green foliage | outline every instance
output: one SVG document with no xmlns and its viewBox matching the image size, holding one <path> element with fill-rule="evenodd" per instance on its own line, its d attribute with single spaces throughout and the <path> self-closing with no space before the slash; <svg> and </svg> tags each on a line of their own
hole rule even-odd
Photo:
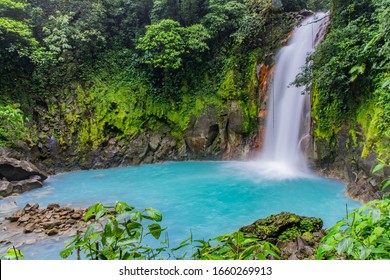
<svg viewBox="0 0 390 280">
<path fill-rule="evenodd" d="M 130 1 L 126 0 L 102 0 L 102 8 L 98 9 L 104 12 L 100 18 L 103 25 L 103 30 L 105 30 L 105 37 L 108 37 L 110 45 L 115 49 L 123 46 L 130 47 L 134 47 L 134 40 L 135 40 L 144 33 L 144 26 L 150 23 L 150 15 L 153 5 L 154 0 L 134 0 Z"/>
<path fill-rule="evenodd" d="M 26 94 L 22 87 L 29 82 L 25 80 L 31 73 L 31 66 L 33 62 L 37 62 L 36 58 L 41 52 L 38 41 L 34 36 L 31 24 L 29 20 L 28 10 L 30 6 L 24 1 L 1 0 L 0 3 L 0 66 L 0 91 L 2 96 L 11 93 L 12 101 L 17 102 L 19 97 Z"/>
<path fill-rule="evenodd" d="M 98 203 L 90 207 L 85 214 L 84 221 L 92 222 L 83 233 L 78 232 L 76 236 L 65 243 L 65 249 L 59 253 L 62 258 L 67 258 L 76 251 L 77 259 L 104 260 L 134 260 L 167 259 L 171 258 L 178 259 L 184 259 L 187 253 L 182 256 L 176 256 L 179 251 L 191 247 L 193 252 L 192 259 L 210 259 L 243 260 L 265 259 L 271 257 L 279 259 L 279 249 L 274 245 L 238 231 L 232 234 L 220 236 L 206 241 L 198 240 L 194 241 L 191 236 L 174 248 L 169 248 L 169 242 L 167 238 L 161 242 L 162 247 L 154 248 L 145 244 L 151 239 L 159 240 L 162 234 L 166 229 L 161 227 L 162 215 L 157 209 L 147 208 L 142 211 L 138 211 L 133 207 L 124 202 L 116 202 L 114 206 L 108 206 Z M 214 247 L 209 244 L 217 242 Z"/>
<path fill-rule="evenodd" d="M 158 224 L 162 221 L 162 215 L 158 210 L 151 208 L 147 208 L 142 211 L 138 211 L 124 202 L 116 202 L 114 206 L 105 206 L 100 203 L 95 204 L 89 208 L 84 217 L 85 221 L 93 220 L 84 233 L 78 233 L 76 237 L 66 242 L 66 248 L 59 254 L 64 258 L 68 258 L 75 250 L 77 253 L 77 258 L 81 259 L 81 251 L 87 259 L 93 259 L 112 260 L 117 259 L 121 260 L 146 259 L 154 259 L 163 258 L 162 253 L 166 251 L 167 246 L 159 248 L 152 248 L 144 244 L 144 239 L 148 236 L 158 240 L 165 229 Z M 145 223 L 145 220 L 151 221 L 151 223 Z"/>
<path fill-rule="evenodd" d="M 205 42 L 210 37 L 207 31 L 203 26 L 198 24 L 187 27 L 181 27 L 178 22 L 171 20 L 163 20 L 158 23 L 146 26 L 147 31 L 144 36 L 140 38 L 136 48 L 143 52 L 143 62 L 150 65 L 154 68 L 169 69 L 177 69 L 181 67 L 184 54 L 190 53 L 203 52 L 209 48 Z"/>
<path fill-rule="evenodd" d="M 283 8 L 284 11 L 299 11 L 303 9 L 307 8 L 306 1 L 304 0 L 280 0 L 274 2 L 281 2 L 281 4 Z"/>
<path fill-rule="evenodd" d="M 191 25 L 197 23 L 206 11 L 207 7 L 207 0 L 188 0 L 184 1 L 176 0 L 153 0 L 153 8 L 150 14 L 152 22 L 156 23 L 161 20 L 166 19 L 172 19 L 181 23 L 186 26 Z"/>
<path fill-rule="evenodd" d="M 220 37 L 226 35 L 235 31 L 239 26 L 241 18 L 244 16 L 245 10 L 245 1 L 239 0 L 210 0 L 209 3 L 208 13 L 202 18 L 202 24 L 207 27 L 210 33 L 213 37 Z"/>
<path fill-rule="evenodd" d="M 26 116 L 34 116 L 27 127 L 32 146 L 38 142 L 38 136 L 44 140 L 50 133 L 34 131 L 46 126 L 65 151 L 69 146 L 76 147 L 82 153 L 101 146 L 110 138 L 127 139 L 131 141 L 142 132 L 169 127 L 169 133 L 181 143 L 191 116 L 199 116 L 206 107 L 214 106 L 220 115 L 227 110 L 232 102 L 239 105 L 238 111 L 243 120 L 242 131 L 246 135 L 253 132 L 257 125 L 257 86 L 256 65 L 277 47 L 279 42 L 291 29 L 294 21 L 272 5 L 272 1 L 222 0 L 207 1 L 203 0 L 145 0 L 53 1 L 35 0 L 30 2 L 10 0 L 0 2 L 0 17 L 5 22 L 14 22 L 13 31 L 2 34 L 16 51 L 10 52 L 3 47 L 0 51 L 5 63 L 1 69 L 0 90 L 2 99 L 9 103 L 20 103 Z"/>
<path fill-rule="evenodd" d="M 25 135 L 24 118 L 23 112 L 16 106 L 6 105 L 8 106 L 0 106 L 0 146 L 15 146 L 19 140 L 23 139 Z"/>
<path fill-rule="evenodd" d="M 334 226 L 329 229 L 320 246 L 317 251 L 317 259 L 328 259 L 341 258 L 362 260 L 371 259 L 390 259 L 390 199 L 372 201 L 360 208 L 348 213 L 346 218 L 340 221 Z"/>
<path fill-rule="evenodd" d="M 380 164 L 379 162 L 373 169 L 372 172 L 373 174 L 378 173 L 386 168 L 390 168 L 390 161 L 388 162 L 387 162 L 384 160 L 379 160 Z M 383 179 L 382 184 L 382 190 L 385 190 L 389 185 L 390 187 L 390 177 L 388 178 Z"/>
<path fill-rule="evenodd" d="M 199 241 L 198 251 L 192 256 L 194 259 L 209 260 L 264 260 L 271 257 L 278 259 L 280 258 L 279 253 L 279 249 L 271 243 L 261 240 L 254 236 L 251 236 L 240 231 L 224 235 L 205 241 Z M 218 244 L 210 245 L 215 242 Z"/>
<path fill-rule="evenodd" d="M 22 252 L 14 247 L 10 248 L 2 255 L 0 257 L 1 260 L 23 260 L 24 258 L 24 256 Z"/>
<path fill-rule="evenodd" d="M 389 103 L 390 93 L 387 81 L 390 57 L 390 50 L 387 38 L 389 38 L 388 18 L 389 2 L 384 0 L 366 1 L 349 0 L 351 1 L 333 1 L 331 28 L 325 40 L 319 47 L 313 57 L 312 77 L 310 73 L 306 75 L 309 81 L 313 76 L 313 120 L 315 124 L 315 134 L 329 141 L 346 124 L 360 122 L 364 131 L 364 149 L 362 154 L 364 158 L 373 149 L 380 157 L 390 153 L 389 129 L 390 125 L 390 110 Z"/>
<path fill-rule="evenodd" d="M 27 19 L 26 11 L 28 6 L 26 3 L 16 1 L 6 0 L 0 2 L 0 59 L 4 59 L 3 56 L 6 56 L 6 52 L 16 52 L 20 56 L 28 56 L 31 54 L 32 48 L 37 46 L 38 43 L 33 36 L 31 28 Z"/>
<path fill-rule="evenodd" d="M 323 10 L 321 11 L 326 11 L 330 10 L 331 6 L 331 1 L 329 0 L 308 0 L 306 1 L 307 5 L 308 10 L 317 11 Z"/>
</svg>

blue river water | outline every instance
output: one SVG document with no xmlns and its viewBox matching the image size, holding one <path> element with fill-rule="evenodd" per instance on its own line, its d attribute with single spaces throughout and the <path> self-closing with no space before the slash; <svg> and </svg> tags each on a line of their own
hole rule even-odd
<svg viewBox="0 0 390 280">
<path fill-rule="evenodd" d="M 209 162 L 170 162 L 159 164 L 132 167 L 72 172 L 51 176 L 45 183 L 44 187 L 12 198 L 21 207 L 30 202 L 38 202 L 42 208 L 52 202 L 58 203 L 62 206 L 87 207 L 97 202 L 113 205 L 116 201 L 124 201 L 139 209 L 150 207 L 160 210 L 163 215 L 162 227 L 167 227 L 170 243 L 176 245 L 189 237 L 191 231 L 195 239 L 208 239 L 226 233 L 230 233 L 261 218 L 284 211 L 289 211 L 301 215 L 320 217 L 324 220 L 324 227 L 329 227 L 345 216 L 346 204 L 350 210 L 362 205 L 344 196 L 345 185 L 338 181 L 314 176 L 289 176 L 279 179 L 267 175 L 254 168 L 256 162 Z M 32 245 L 25 245 L 22 249 L 27 259 L 60 259 L 58 252 L 64 248 L 63 239 L 56 242 L 40 241 Z"/>
</svg>

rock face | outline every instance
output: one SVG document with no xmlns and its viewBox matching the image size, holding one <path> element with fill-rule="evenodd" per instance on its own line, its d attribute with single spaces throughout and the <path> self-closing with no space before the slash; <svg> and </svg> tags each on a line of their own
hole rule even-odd
<svg viewBox="0 0 390 280">
<path fill-rule="evenodd" d="M 80 143 L 79 134 L 75 133 L 66 139 L 58 140 L 58 135 L 53 131 L 67 131 L 66 123 L 59 123 L 55 117 L 42 119 L 38 127 L 39 132 L 37 145 L 28 149 L 25 145 L 20 145 L 19 151 L 22 157 L 37 163 L 38 167 L 52 173 L 63 172 L 80 169 L 100 169 L 113 167 L 155 163 L 166 161 L 198 160 L 203 159 L 245 159 L 250 157 L 250 153 L 257 144 L 259 138 L 257 129 L 258 125 L 256 111 L 257 101 L 251 101 L 252 115 L 249 115 L 247 104 L 237 100 L 227 100 L 225 104 L 220 106 L 204 104 L 201 110 L 195 115 L 190 116 L 185 128 L 180 131 L 168 123 L 164 123 L 157 129 L 150 129 L 146 127 L 136 135 L 130 138 L 122 137 L 116 137 L 115 133 L 107 134 L 105 139 L 99 140 L 98 144 L 94 143 Z M 10 170 L 5 168 L 3 173 L 18 179 L 28 176 L 20 170 L 13 165 L 6 165 Z M 252 99 L 261 98 L 253 95 Z M 46 110 L 43 114 L 49 114 Z"/>
<path fill-rule="evenodd" d="M 211 106 L 205 108 L 199 117 L 192 116 L 184 134 L 186 154 L 187 159 L 246 159 L 251 157 L 251 152 L 255 152 L 258 145 L 258 130 L 253 131 L 244 125 L 249 122 L 248 116 L 244 116 L 243 108 L 233 99 L 224 110 L 218 112 L 215 107 Z M 256 126 L 258 126 L 258 120 L 256 120 Z"/>
<path fill-rule="evenodd" d="M 219 133 L 219 127 L 218 120 L 216 112 L 214 108 L 210 108 L 206 113 L 198 118 L 191 116 L 190 122 L 184 135 L 185 142 L 188 148 L 190 153 L 199 157 L 204 157 L 208 155 L 218 155 L 221 151 L 220 146 L 216 140 Z"/>
<path fill-rule="evenodd" d="M 32 190 L 43 186 L 43 182 L 48 176 L 46 173 L 40 170 L 34 165 L 26 161 L 23 161 L 12 158 L 1 156 L 0 159 L 0 178 L 2 178 L 2 181 L 0 181 L 0 196 L 5 197 L 17 193 L 21 193 Z"/>
<path fill-rule="evenodd" d="M 383 196 L 380 183 L 384 178 L 390 177 L 390 170 L 386 168 L 380 172 L 375 174 L 371 172 L 377 163 L 375 154 L 371 151 L 366 157 L 362 158 L 363 147 L 357 143 L 362 142 L 363 131 L 357 132 L 357 139 L 354 140 L 346 128 L 337 133 L 335 141 L 336 145 L 331 145 L 323 139 L 314 138 L 312 152 L 309 156 L 315 167 L 321 175 L 332 177 L 342 180 L 347 183 L 347 188 L 346 192 L 348 196 L 366 202 L 375 199 L 379 199 Z M 358 144 L 350 144 L 355 142 Z"/>
<path fill-rule="evenodd" d="M 245 233 L 254 235 L 260 239 L 274 244 L 280 249 L 281 259 L 314 259 L 316 249 L 318 246 L 321 239 L 324 235 L 322 230 L 323 224 L 322 220 L 318 218 L 299 216 L 295 214 L 286 212 L 281 213 L 276 215 L 272 215 L 264 219 L 259 220 L 250 225 L 241 228 L 240 231 Z"/>
</svg>

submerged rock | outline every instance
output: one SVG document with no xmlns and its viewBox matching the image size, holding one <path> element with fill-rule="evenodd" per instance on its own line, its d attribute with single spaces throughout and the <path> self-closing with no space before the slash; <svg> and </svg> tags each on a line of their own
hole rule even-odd
<svg viewBox="0 0 390 280">
<path fill-rule="evenodd" d="M 12 211 L 10 210 L 17 208 L 18 206 L 16 202 L 14 201 L 10 201 L 5 203 L 0 204 L 0 213 L 8 213 Z M 1 186 L 1 182 L 0 180 L 0 184 Z"/>
</svg>

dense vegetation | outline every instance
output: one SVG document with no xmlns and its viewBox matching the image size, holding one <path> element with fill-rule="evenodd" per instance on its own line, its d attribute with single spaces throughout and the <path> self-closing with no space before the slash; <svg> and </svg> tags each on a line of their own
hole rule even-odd
<svg viewBox="0 0 390 280">
<path fill-rule="evenodd" d="M 346 1 L 333 0 L 331 27 L 325 41 L 320 45 L 313 58 L 312 74 L 313 108 L 313 114 L 316 127 L 315 132 L 317 136 L 325 139 L 329 142 L 334 144 L 337 132 L 343 129 L 348 129 L 353 141 L 352 145 L 361 145 L 355 141 L 360 135 L 363 139 L 364 148 L 361 156 L 366 157 L 371 150 L 387 161 L 390 153 L 390 78 L 389 74 L 390 64 L 390 47 L 389 43 L 390 33 L 389 25 L 390 13 L 390 2 L 385 0 L 363 1 L 350 0 Z"/>
<path fill-rule="evenodd" d="M 390 214 L 390 199 L 379 200 L 371 201 L 361 208 L 348 213 L 346 218 L 340 221 L 329 230 L 317 252 L 317 259 L 334 259 L 336 258 L 362 260 L 369 259 L 390 259 Z"/>
<path fill-rule="evenodd" d="M 146 130 L 157 130 L 162 126 L 167 125 L 172 128 L 171 134 L 180 141 L 192 115 L 199 115 L 205 104 L 214 105 L 222 112 L 227 100 L 238 100 L 244 117 L 244 129 L 248 134 L 257 127 L 257 105 L 255 101 L 258 82 L 255 73 L 257 63 L 268 60 L 268 56 L 280 46 L 280 42 L 293 27 L 297 19 L 288 14 L 306 8 L 318 9 L 323 1 L 219 0 L 141 0 L 131 1 L 121 0 L 75 1 L 8 0 L 0 2 L 0 94 L 0 106 L 20 107 L 24 114 L 25 121 L 29 120 L 28 130 L 15 137 L 2 134 L 2 145 L 15 146 L 20 139 L 35 147 L 43 139 L 53 136 L 63 148 L 76 143 L 79 150 L 90 150 L 96 148 L 108 137 L 132 138 Z M 10 118 L 11 126 L 17 126 L 19 121 Z M 41 129 L 45 126 L 50 130 L 50 135 Z"/>
<path fill-rule="evenodd" d="M 2 118 L 9 114 L 9 124 L 1 124 L 1 131 L 6 127 L 17 127 L 27 120 L 29 129 L 11 133 L 1 133 L 1 145 L 14 146 L 21 139 L 33 147 L 43 136 L 36 131 L 45 126 L 62 128 L 51 132 L 63 147 L 77 142 L 81 149 L 94 149 L 108 136 L 131 138 L 148 129 L 157 130 L 165 124 L 173 128 L 172 134 L 180 140 L 192 114 L 198 115 L 207 103 L 220 108 L 230 99 L 238 100 L 244 116 L 244 130 L 249 133 L 256 128 L 257 105 L 254 96 L 258 82 L 254 74 L 257 63 L 269 60 L 268 55 L 279 46 L 280 41 L 296 22 L 287 13 L 309 8 L 314 10 L 332 8 L 332 21 L 328 35 L 313 57 L 313 63 L 306 76 L 306 84 L 310 83 L 313 94 L 313 115 L 316 136 L 334 144 L 336 133 L 343 128 L 348 130 L 356 144 L 356 138 L 363 133 L 364 157 L 372 150 L 384 159 L 390 153 L 389 64 L 389 2 L 384 0 L 344 1 L 288 0 L 282 1 L 260 0 L 144 0 L 130 1 L 121 0 L 77 1 L 5 0 L 0 2 L 0 109 Z M 23 113 L 22 119 L 15 117 Z"/>
<path fill-rule="evenodd" d="M 329 1 L 303 0 L 95 0 L 68 1 L 64 0 L 1 0 L 0 6 L 0 146 L 17 147 L 20 140 L 33 147 L 50 132 L 63 148 L 75 144 L 80 151 L 95 149 L 109 137 L 131 139 L 147 130 L 156 130 L 169 125 L 171 134 L 180 141 L 192 115 L 199 115 L 206 105 L 212 104 L 222 112 L 228 100 L 237 100 L 243 114 L 244 134 L 257 130 L 257 89 L 256 66 L 261 62 L 268 62 L 287 34 L 297 22 L 296 12 L 305 9 L 331 9 L 331 23 L 327 37 L 312 57 L 312 62 L 301 79 L 312 88 L 314 134 L 335 146 L 337 132 L 345 128 L 353 141 L 348 145 L 364 145 L 363 157 L 373 150 L 387 164 L 390 152 L 390 29 L 390 4 L 388 0 L 335 0 Z M 366 208 L 349 213 L 348 217 L 330 230 L 318 252 L 318 258 L 356 258 L 373 259 L 389 257 L 389 201 L 374 201 Z M 109 222 L 99 231 L 90 230 L 70 242 L 63 256 L 78 248 L 87 249 L 85 253 L 91 258 L 155 258 L 163 249 L 144 248 L 138 241 L 144 229 L 140 223 L 144 218 L 160 222 L 159 212 L 151 209 L 135 213 L 129 205 L 121 204 L 113 208 L 120 216 L 109 216 Z M 222 245 L 218 248 L 220 257 L 248 258 L 247 253 L 257 252 L 256 258 L 264 258 L 268 255 L 277 255 L 277 250 L 267 243 L 254 245 L 252 237 L 247 238 L 236 234 L 218 238 Z M 161 227 L 156 222 L 144 228 L 153 237 L 160 237 Z M 110 213 L 100 206 L 95 206 L 96 214 L 103 216 Z M 214 248 L 203 244 L 202 253 L 216 252 Z M 249 249 L 240 247 L 243 243 L 250 244 Z M 126 246 L 127 255 L 119 245 Z"/>
</svg>

